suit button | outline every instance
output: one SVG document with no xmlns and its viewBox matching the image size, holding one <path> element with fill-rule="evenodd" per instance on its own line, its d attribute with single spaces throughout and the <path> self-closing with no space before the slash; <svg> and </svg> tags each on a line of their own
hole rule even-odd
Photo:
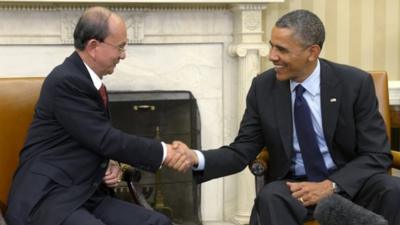
<svg viewBox="0 0 400 225">
<path fill-rule="evenodd" d="M 108 165 L 108 161 L 105 161 L 101 163 L 100 166 L 102 168 L 106 168 Z"/>
<path fill-rule="evenodd" d="M 92 186 L 96 187 L 100 184 L 98 182 L 94 182 L 92 185 Z"/>
</svg>

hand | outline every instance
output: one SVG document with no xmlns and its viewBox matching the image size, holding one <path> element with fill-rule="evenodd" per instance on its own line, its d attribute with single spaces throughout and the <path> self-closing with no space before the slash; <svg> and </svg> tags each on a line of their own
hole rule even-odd
<svg viewBox="0 0 400 225">
<path fill-rule="evenodd" d="M 332 183 L 330 180 L 325 180 L 321 182 L 287 182 L 287 184 L 289 188 L 292 193 L 292 196 L 300 201 L 305 207 L 317 204 L 321 199 L 328 196 L 333 194 Z"/>
<path fill-rule="evenodd" d="M 174 141 L 171 145 L 167 145 L 167 154 L 166 159 L 165 159 L 163 164 L 167 166 L 180 172 L 185 172 L 197 162 L 197 157 L 192 154 L 196 154 L 195 153 L 189 149 L 187 145 L 182 142 L 178 141 Z"/>
<path fill-rule="evenodd" d="M 123 173 L 117 162 L 110 160 L 108 167 L 103 178 L 103 182 L 110 188 L 116 187 L 121 181 L 122 173 Z"/>
<path fill-rule="evenodd" d="M 198 161 L 197 154 L 184 143 L 180 141 L 174 141 L 172 144 L 174 149 L 180 148 L 184 149 L 185 152 L 187 156 L 189 161 L 190 167 L 196 166 L 198 165 Z"/>
</svg>

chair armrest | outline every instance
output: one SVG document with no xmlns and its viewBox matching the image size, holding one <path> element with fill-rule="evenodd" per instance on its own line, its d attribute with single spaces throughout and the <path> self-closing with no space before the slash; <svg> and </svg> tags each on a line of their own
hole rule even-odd
<svg viewBox="0 0 400 225">
<path fill-rule="evenodd" d="M 133 167 L 130 166 L 125 164 L 122 164 L 121 167 L 122 172 L 123 170 L 122 181 L 129 182 L 139 182 L 141 178 L 141 172 Z"/>
<path fill-rule="evenodd" d="M 146 200 L 146 199 L 143 194 L 142 189 L 142 188 L 138 182 L 140 181 L 141 177 L 141 172 L 133 167 L 130 166 L 122 163 L 121 168 L 123 172 L 122 178 L 123 179 L 121 180 L 126 182 L 128 188 L 131 195 L 131 197 L 134 203 L 148 209 L 152 210 L 152 208 Z"/>
<path fill-rule="evenodd" d="M 268 152 L 266 148 L 263 148 L 258 155 L 254 161 L 249 164 L 249 168 L 253 175 L 258 176 L 262 176 L 266 173 L 268 166 L 268 164 L 267 164 L 269 156 Z"/>
<path fill-rule="evenodd" d="M 393 157 L 392 168 L 399 169 L 400 169 L 400 152 L 398 151 L 394 151 L 392 150 L 391 152 Z"/>
</svg>

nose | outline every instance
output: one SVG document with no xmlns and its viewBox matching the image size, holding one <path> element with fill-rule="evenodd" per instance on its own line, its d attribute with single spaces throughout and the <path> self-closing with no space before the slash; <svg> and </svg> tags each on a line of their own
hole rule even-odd
<svg viewBox="0 0 400 225">
<path fill-rule="evenodd" d="M 122 59 L 122 60 L 126 58 L 126 51 L 121 51 L 120 54 L 120 59 Z"/>
<path fill-rule="evenodd" d="M 274 62 L 272 61 L 277 61 L 279 58 L 274 47 L 270 47 L 269 53 L 268 57 L 269 61 Z"/>
</svg>

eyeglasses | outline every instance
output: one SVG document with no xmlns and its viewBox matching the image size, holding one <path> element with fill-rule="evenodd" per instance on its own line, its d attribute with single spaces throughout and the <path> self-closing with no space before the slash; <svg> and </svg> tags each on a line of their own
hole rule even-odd
<svg viewBox="0 0 400 225">
<path fill-rule="evenodd" d="M 125 44 L 122 46 L 117 46 L 110 43 L 104 42 L 106 41 L 102 41 L 99 43 L 103 43 L 112 47 L 116 49 L 120 52 L 121 52 L 121 53 L 126 51 L 127 49 L 127 44 Z"/>
</svg>

